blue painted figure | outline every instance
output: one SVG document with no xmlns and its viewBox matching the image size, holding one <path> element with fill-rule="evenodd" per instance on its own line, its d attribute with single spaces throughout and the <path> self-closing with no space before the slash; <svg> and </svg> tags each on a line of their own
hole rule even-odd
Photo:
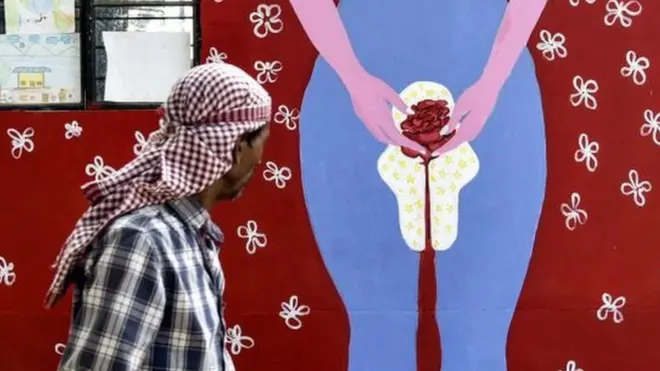
<svg viewBox="0 0 660 371">
<path fill-rule="evenodd" d="M 527 1 L 528 9 L 521 5 L 522 0 L 460 0 L 342 0 L 337 12 L 330 0 L 291 0 L 294 9 L 323 58 L 317 60 L 301 109 L 301 154 L 305 197 L 315 236 L 326 264 L 348 310 L 351 330 L 349 371 L 407 371 L 415 369 L 419 255 L 404 243 L 399 227 L 396 198 L 377 173 L 377 160 L 385 148 L 383 142 L 412 145 L 388 131 L 393 124 L 389 108 L 374 113 L 360 104 L 363 92 L 350 81 L 380 84 L 374 76 L 356 76 L 364 69 L 399 91 L 414 81 L 434 81 L 444 85 L 456 96 L 468 88 L 494 92 L 493 107 L 483 107 L 466 92 L 458 101 L 455 109 L 467 108 L 468 118 L 461 126 L 474 125 L 474 139 L 468 138 L 481 163 L 479 173 L 460 193 L 458 238 L 449 250 L 437 253 L 438 308 L 436 317 L 441 331 L 442 371 L 505 371 L 507 333 L 528 266 L 545 189 L 545 140 L 541 101 L 532 59 L 524 46 L 544 6 L 543 0 Z M 342 20 L 360 68 L 352 69 L 349 45 L 344 46 Z M 468 122 L 472 115 L 485 122 Z M 488 69 L 494 77 L 484 83 Z M 381 105 L 396 99 L 384 97 Z"/>
</svg>

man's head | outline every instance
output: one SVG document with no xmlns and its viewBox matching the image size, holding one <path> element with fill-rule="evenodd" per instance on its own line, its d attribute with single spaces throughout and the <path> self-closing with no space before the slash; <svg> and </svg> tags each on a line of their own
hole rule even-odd
<svg viewBox="0 0 660 371">
<path fill-rule="evenodd" d="M 220 200 L 230 200 L 239 196 L 251 177 L 255 168 L 261 161 L 264 145 L 269 135 L 268 123 L 271 115 L 271 98 L 264 88 L 253 78 L 240 68 L 224 63 L 203 65 L 194 68 L 176 83 L 164 107 L 163 123 L 166 140 L 162 151 L 166 157 L 172 155 L 170 170 L 177 182 L 185 186 L 196 184 L 194 192 L 207 209 Z"/>
<path fill-rule="evenodd" d="M 203 192 L 209 194 L 203 199 L 209 199 L 209 201 L 204 201 L 205 205 L 209 203 L 211 198 L 213 201 L 234 199 L 241 195 L 245 187 L 253 175 L 255 167 L 261 163 L 264 147 L 270 133 L 269 125 L 265 125 L 260 128 L 246 133 L 237 138 L 233 153 L 233 165 L 224 176 Z"/>
</svg>

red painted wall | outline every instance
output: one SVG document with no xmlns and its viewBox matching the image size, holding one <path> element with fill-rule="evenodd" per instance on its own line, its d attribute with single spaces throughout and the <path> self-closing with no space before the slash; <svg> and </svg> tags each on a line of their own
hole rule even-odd
<svg viewBox="0 0 660 371">
<path fill-rule="evenodd" d="M 640 135 L 646 109 L 659 113 L 660 105 L 652 90 L 660 85 L 660 68 L 660 46 L 655 40 L 660 28 L 655 20 L 660 8 L 656 2 L 639 0 L 644 8 L 627 29 L 617 18 L 611 27 L 603 22 L 614 2 L 625 4 L 630 1 L 600 0 L 591 5 L 582 0 L 551 1 L 529 45 L 533 52 L 542 89 L 548 145 L 548 185 L 545 204 L 529 273 L 510 334 L 508 353 L 510 371 L 571 369 L 567 363 L 573 359 L 583 371 L 660 370 L 660 355 L 655 349 L 660 339 L 660 251 L 656 229 L 660 218 L 660 198 L 652 188 L 643 207 L 638 207 L 631 196 L 622 195 L 621 187 L 633 169 L 654 187 L 660 187 L 659 145 L 651 138 L 660 138 L 660 126 L 649 136 Z M 16 280 L 11 287 L 0 281 L 0 371 L 53 370 L 59 358 L 55 344 L 66 342 L 69 305 L 62 305 L 49 312 L 40 307 L 50 279 L 49 265 L 85 205 L 78 186 L 91 179 L 84 170 L 100 155 L 108 166 L 118 168 L 132 157 L 136 131 L 146 134 L 157 127 L 153 111 L 91 111 L 83 112 L 0 112 L 3 139 L 0 138 L 0 257 L 12 264 Z M 227 275 L 228 322 L 254 341 L 253 348 L 234 347 L 240 353 L 234 357 L 238 370 L 345 370 L 348 338 L 347 314 L 318 253 L 306 213 L 300 180 L 297 131 L 275 122 L 265 160 L 290 168 L 292 176 L 281 189 L 261 176 L 266 167 L 262 167 L 241 200 L 218 207 L 214 215 L 228 237 L 221 256 Z M 316 56 L 286 0 L 269 2 L 281 5 L 284 30 L 262 39 L 254 36 L 250 15 L 261 2 L 250 0 L 204 1 L 203 6 L 203 55 L 205 59 L 211 47 L 227 54 L 228 61 L 256 74 L 254 61 L 280 61 L 283 67 L 275 83 L 267 85 L 276 105 L 298 108 Z M 598 81 L 597 110 L 571 106 L 570 97 L 575 91 L 572 80 L 577 75 Z M 568 57 L 548 61 L 537 48 L 541 30 L 564 34 Z M 641 86 L 621 74 L 629 49 L 652 61 Z M 597 170 L 591 172 L 574 158 L 582 132 L 599 143 Z M 250 255 L 236 229 L 252 220 L 267 238 L 267 246 Z M 311 312 L 299 317 L 303 326 L 293 331 L 278 314 L 294 294 Z M 18 160 L 11 156 L 12 142 L 6 132 L 11 127 L 20 132 L 33 127 L 34 151 L 24 151 Z M 570 204 L 573 191 L 580 195 L 580 208 L 587 212 L 586 222 L 569 231 L 560 205 Z M 617 309 L 624 321 L 614 322 L 614 309 L 601 321 L 597 315 L 605 293 L 626 298 L 625 305 Z M 75 120 L 83 129 L 80 137 L 65 139 L 65 124 Z"/>
</svg>

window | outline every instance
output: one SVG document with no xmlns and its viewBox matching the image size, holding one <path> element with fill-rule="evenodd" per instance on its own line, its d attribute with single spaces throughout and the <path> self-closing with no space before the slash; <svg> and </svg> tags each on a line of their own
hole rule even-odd
<svg viewBox="0 0 660 371">
<path fill-rule="evenodd" d="M 68 56 L 79 59 L 80 79 L 79 94 L 66 93 L 65 88 L 57 92 L 44 93 L 49 82 L 49 74 L 53 71 L 47 66 L 36 65 L 24 66 L 5 63 L 8 59 L 0 55 L 0 90 L 6 97 L 0 96 L 0 109 L 89 109 L 112 108 L 150 108 L 158 105 L 151 103 L 116 103 L 104 101 L 105 79 L 107 61 L 102 35 L 103 31 L 176 32 L 185 31 L 191 34 L 191 65 L 199 65 L 199 46 L 201 37 L 199 17 L 199 0 L 75 0 L 75 31 L 80 37 L 70 34 L 62 34 L 57 37 L 51 36 L 51 45 L 58 44 L 65 53 L 75 53 Z M 4 3 L 18 2 L 23 0 L 0 0 L 0 41 L 8 39 L 23 44 L 22 39 L 29 43 L 39 39 L 40 35 L 11 35 L 6 32 L 6 20 Z M 45 6 L 32 13 L 42 17 L 46 14 L 54 14 L 53 18 L 58 18 L 51 9 L 46 9 L 48 4 L 57 3 L 57 0 L 40 0 L 27 2 L 34 7 Z M 40 92 L 32 95 L 21 95 L 19 99 L 14 99 L 16 93 L 11 93 L 12 89 L 20 89 L 24 92 Z M 79 51 L 72 46 L 79 42 Z M 44 38 L 42 43 L 49 43 Z"/>
</svg>

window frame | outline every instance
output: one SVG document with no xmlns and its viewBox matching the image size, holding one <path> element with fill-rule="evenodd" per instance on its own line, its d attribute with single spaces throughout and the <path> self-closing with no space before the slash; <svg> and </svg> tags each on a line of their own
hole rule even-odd
<svg viewBox="0 0 660 371">
<path fill-rule="evenodd" d="M 96 65 L 97 61 L 96 56 L 98 48 L 96 41 L 97 35 L 96 20 L 96 6 L 109 7 L 126 7 L 192 6 L 193 38 L 192 46 L 193 50 L 192 66 L 200 65 L 201 45 L 201 0 L 183 0 L 179 1 L 155 0 L 144 1 L 140 0 L 124 0 L 120 3 L 113 4 L 107 0 L 76 0 L 79 16 L 77 22 L 79 36 L 80 34 L 81 103 L 41 104 L 0 104 L 0 112 L 5 111 L 73 111 L 88 110 L 92 111 L 101 110 L 149 110 L 158 108 L 163 103 L 145 102 L 112 102 L 100 100 L 96 100 L 96 84 L 98 80 Z M 4 1 L 0 0 L 0 6 L 4 7 Z M 150 17 L 140 17 L 136 19 L 150 19 Z M 4 10 L 1 16 L 4 17 Z"/>
</svg>

